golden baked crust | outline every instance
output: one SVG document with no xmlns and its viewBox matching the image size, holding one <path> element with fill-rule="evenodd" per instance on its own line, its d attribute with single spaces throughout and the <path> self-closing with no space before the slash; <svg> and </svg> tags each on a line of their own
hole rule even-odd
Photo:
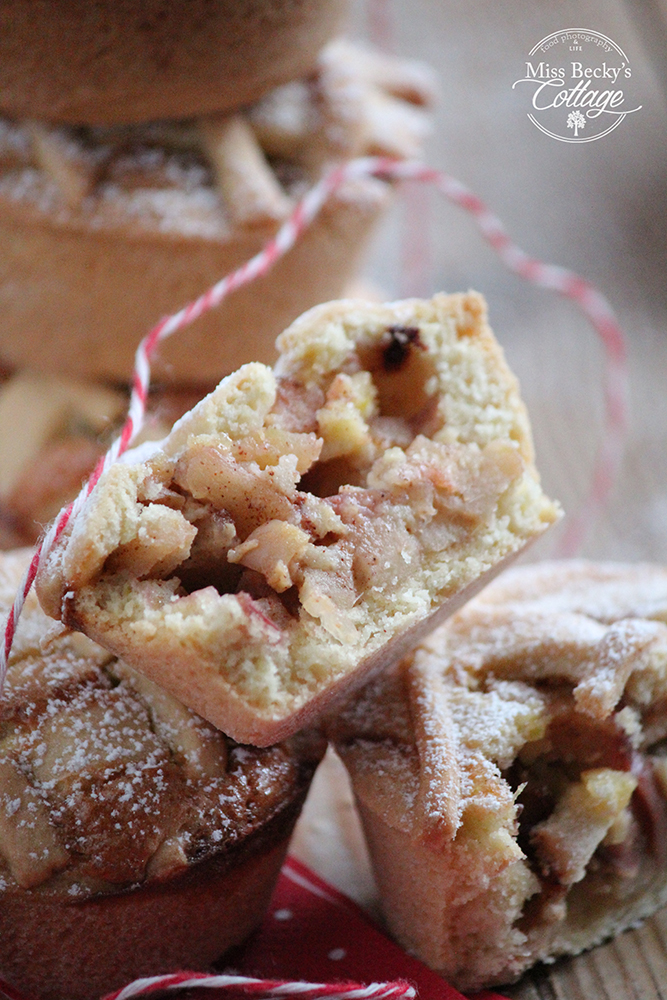
<svg viewBox="0 0 667 1000">
<path fill-rule="evenodd" d="M 236 0 L 115 0 L 92 4 L 87 0 L 10 0 L 0 10 L 0 109 L 11 116 L 74 124 L 105 124 L 148 121 L 157 118 L 174 118 L 236 108 L 255 100 L 276 85 L 313 71 L 319 50 L 340 27 L 347 5 L 345 0 L 267 0 L 240 3 Z"/>
<path fill-rule="evenodd" d="M 0 357 L 9 365 L 79 376 L 128 381 L 139 341 L 162 316 L 172 313 L 260 251 L 301 196 L 327 165 L 359 155 L 378 153 L 406 158 L 421 153 L 432 95 L 431 74 L 422 66 L 336 41 L 320 53 L 316 76 L 279 87 L 253 106 L 230 115 L 106 128 L 63 128 L 0 120 L 0 239 L 5 249 L 0 260 L 0 303 L 4 318 L 0 335 Z M 340 295 L 356 268 L 373 224 L 387 204 L 391 187 L 384 181 L 364 177 L 339 189 L 296 245 L 270 273 L 232 294 L 220 308 L 200 318 L 184 335 L 164 342 L 155 361 L 156 376 L 181 383 L 216 380 L 249 360 L 274 361 L 274 339 L 303 309 Z"/>
<path fill-rule="evenodd" d="M 664 850 L 667 821 L 667 569 L 574 561 L 509 570 L 423 643 L 394 676 L 374 681 L 330 727 L 352 778 L 363 817 L 388 922 L 398 939 L 462 990 L 512 981 L 535 962 L 578 952 L 631 925 L 667 902 L 667 868 Z"/>
<path fill-rule="evenodd" d="M 342 688 L 404 655 L 424 633 L 557 517 L 557 509 L 542 493 L 534 466 L 528 421 L 514 379 L 488 326 L 484 300 L 472 293 L 377 306 L 353 301 L 324 304 L 303 315 L 278 340 L 280 359 L 274 370 L 258 364 L 244 365 L 176 425 L 160 449 L 145 461 L 119 463 L 102 477 L 77 522 L 64 533 L 39 574 L 38 591 L 46 612 L 93 637 L 162 684 L 232 737 L 265 746 L 298 729 Z"/>
<path fill-rule="evenodd" d="M 172 879 L 214 855 L 218 868 L 242 846 L 248 855 L 264 829 L 283 812 L 292 817 L 304 794 L 322 747 L 308 737 L 263 750 L 236 745 L 142 675 L 82 635 L 63 632 L 43 614 L 34 595 L 29 596 L 9 664 L 5 692 L 0 707 L 0 896 L 4 899 L 28 891 L 76 902 Z M 6 614 L 31 555 L 27 550 L 3 554 L 0 564 L 0 602 Z"/>
<path fill-rule="evenodd" d="M 68 634 L 48 620 L 31 593 L 20 622 L 0 709 L 0 976 L 38 1000 L 93 1000 L 137 977 L 207 965 L 244 939 L 262 918 L 284 858 L 292 830 L 324 746 L 320 737 L 305 735 L 266 750 L 238 746 L 140 674 L 80 634 Z M 32 553 L 25 550 L 0 555 L 0 613 L 7 613 Z"/>
</svg>

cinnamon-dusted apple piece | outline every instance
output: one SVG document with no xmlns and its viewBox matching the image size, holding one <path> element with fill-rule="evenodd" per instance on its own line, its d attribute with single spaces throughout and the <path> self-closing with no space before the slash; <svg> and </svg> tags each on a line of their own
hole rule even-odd
<svg viewBox="0 0 667 1000">
<path fill-rule="evenodd" d="M 314 718 L 340 690 L 398 659 L 557 516 L 557 508 L 542 494 L 534 464 L 528 423 L 515 381 L 488 326 L 483 299 L 474 293 L 384 305 L 347 301 L 324 304 L 303 315 L 278 340 L 280 359 L 273 370 L 257 363 L 242 367 L 177 423 L 160 448 L 145 461 L 117 464 L 103 476 L 77 522 L 65 533 L 38 575 L 39 596 L 47 612 L 112 649 L 235 739 L 260 745 L 276 741 Z"/>
<path fill-rule="evenodd" d="M 667 902 L 667 569 L 648 565 L 630 566 L 572 561 L 509 570 L 433 634 L 397 672 L 371 682 L 354 704 L 332 721 L 331 732 L 350 773 L 361 812 L 388 923 L 398 940 L 463 991 L 510 982 L 536 962 L 579 952 L 632 925 Z"/>
</svg>

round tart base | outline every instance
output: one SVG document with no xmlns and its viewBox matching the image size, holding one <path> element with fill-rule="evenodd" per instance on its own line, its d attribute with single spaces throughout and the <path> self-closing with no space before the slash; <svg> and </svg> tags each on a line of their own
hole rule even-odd
<svg viewBox="0 0 667 1000">
<path fill-rule="evenodd" d="M 285 856 L 292 830 L 306 794 L 304 789 L 282 813 L 235 849 L 218 853 L 194 865 L 180 875 L 123 894 L 101 896 L 79 903 L 62 896 L 36 891 L 20 891 L 4 894 L 0 908 L 0 975 L 34 1000 L 94 1000 L 140 976 L 156 975 L 186 969 L 203 971 L 229 949 L 241 943 L 263 918 Z"/>
<path fill-rule="evenodd" d="M 70 124 L 127 124 L 161 118 L 176 118 L 234 109 L 253 101 L 277 85 L 313 71 L 320 48 L 339 30 L 346 8 L 346 0 L 263 0 L 247 3 L 224 0 L 117 0 L 92 4 L 84 0 L 69 0 L 66 5 L 49 0 L 11 0 L 0 12 L 0 110 L 10 116 Z"/>
<path fill-rule="evenodd" d="M 223 234 L 216 238 L 120 227 L 101 229 L 80 221 L 74 224 L 24 202 L 0 194 L 0 242 L 7 249 L 0 262 L 0 306 L 4 322 L 0 337 L 0 358 L 8 365 L 45 372 L 126 382 L 131 378 L 137 345 L 160 318 L 179 309 L 261 250 L 272 232 L 248 230 L 229 239 Z M 160 345 L 154 368 L 154 378 L 180 383 L 213 382 L 249 361 L 274 362 L 276 336 L 306 309 L 339 296 L 356 271 L 361 254 L 392 192 L 387 184 L 367 180 L 331 199 L 297 244 L 266 275 L 232 293 L 224 303 Z"/>
</svg>

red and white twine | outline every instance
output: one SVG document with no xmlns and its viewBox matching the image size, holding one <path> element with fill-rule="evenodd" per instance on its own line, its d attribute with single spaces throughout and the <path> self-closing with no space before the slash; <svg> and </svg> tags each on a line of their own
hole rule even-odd
<svg viewBox="0 0 667 1000">
<path fill-rule="evenodd" d="M 185 971 L 176 973 L 138 979 L 107 996 L 103 1000 L 125 1000 L 158 992 L 203 988 L 207 989 L 228 990 L 244 996 L 272 1000 L 276 998 L 297 998 L 301 1000 L 318 1000 L 323 997 L 329 1000 L 413 1000 L 417 996 L 415 987 L 402 980 L 361 984 L 344 982 L 323 984 L 297 981 L 265 980 L 241 976 L 203 973 Z M 0 979 L 0 996 L 4 995 L 11 1000 L 27 1000 L 14 987 Z"/>
<path fill-rule="evenodd" d="M 394 181 L 413 181 L 432 184 L 451 202 L 464 209 L 473 216 L 481 233 L 510 269 L 537 286 L 555 291 L 575 302 L 588 318 L 601 340 L 606 357 L 605 392 L 606 424 L 604 438 L 597 457 L 592 486 L 580 513 L 569 522 L 561 547 L 561 555 L 574 555 L 596 513 L 606 499 L 620 461 L 627 416 L 627 381 L 625 340 L 608 302 L 592 285 L 569 270 L 549 265 L 530 257 L 511 241 L 500 221 L 479 198 L 453 177 L 416 161 L 401 161 L 380 157 L 364 157 L 336 166 L 308 191 L 274 237 L 259 253 L 178 312 L 160 321 L 141 342 L 136 352 L 134 376 L 128 416 L 120 435 L 100 462 L 75 501 L 61 511 L 38 546 L 6 622 L 4 645 L 0 651 L 0 697 L 3 691 L 8 661 L 18 620 L 39 567 L 69 522 L 78 515 L 100 477 L 131 445 L 143 424 L 150 381 L 150 360 L 161 341 L 187 326 L 200 316 L 220 304 L 229 293 L 263 275 L 295 244 L 329 198 L 345 184 L 360 178 L 373 176 Z"/>
<path fill-rule="evenodd" d="M 321 997 L 333 1000 L 413 1000 L 416 996 L 416 989 L 405 981 L 374 983 L 363 985 L 352 983 L 331 983 L 325 984 L 276 980 L 265 980 L 233 975 L 211 975 L 199 973 L 180 972 L 174 974 L 138 979 L 108 996 L 104 1000 L 125 1000 L 157 991 L 199 988 L 228 989 L 248 996 L 274 998 L 297 997 L 303 1000 L 316 1000 Z"/>
</svg>

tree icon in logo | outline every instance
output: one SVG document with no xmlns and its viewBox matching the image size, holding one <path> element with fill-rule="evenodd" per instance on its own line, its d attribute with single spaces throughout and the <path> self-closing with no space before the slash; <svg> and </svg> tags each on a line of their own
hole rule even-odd
<svg viewBox="0 0 667 1000">
<path fill-rule="evenodd" d="M 578 111 L 569 112 L 567 119 L 567 128 L 574 128 L 574 133 L 575 139 L 578 135 L 578 130 L 585 127 L 586 123 L 586 119 L 582 113 Z"/>
</svg>

